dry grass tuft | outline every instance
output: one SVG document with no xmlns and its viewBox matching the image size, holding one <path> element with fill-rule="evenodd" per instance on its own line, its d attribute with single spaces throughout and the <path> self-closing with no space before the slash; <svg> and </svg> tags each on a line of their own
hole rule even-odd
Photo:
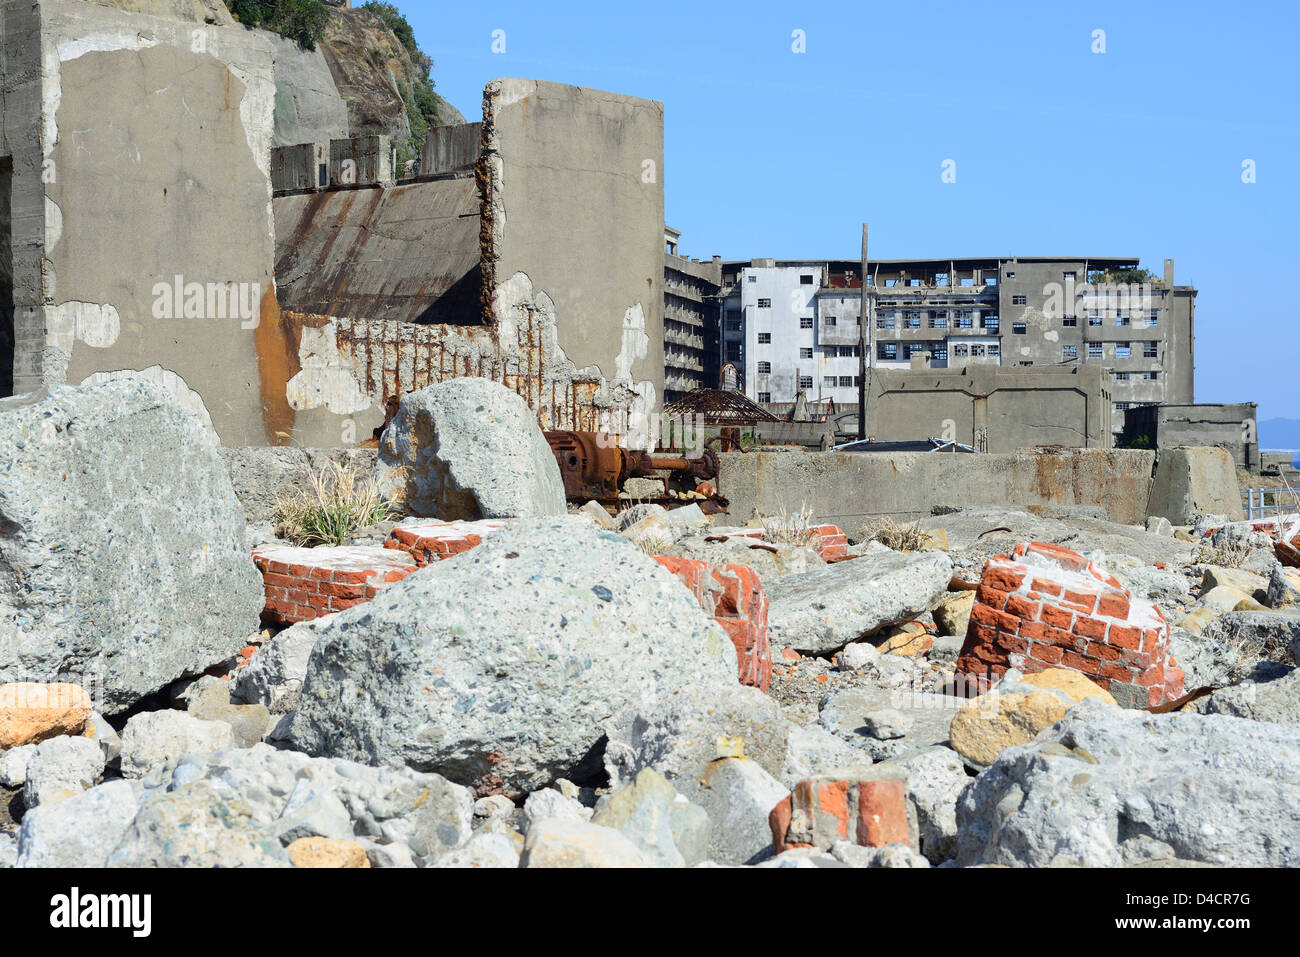
<svg viewBox="0 0 1300 957">
<path fill-rule="evenodd" d="M 325 469 L 311 476 L 312 489 L 277 498 L 273 520 L 277 535 L 305 547 L 346 544 L 357 530 L 389 519 L 399 511 L 398 503 L 381 495 L 372 477 L 363 477 L 356 471 L 332 461 Z"/>
<path fill-rule="evenodd" d="M 779 515 L 762 518 L 765 540 L 774 544 L 788 544 L 800 547 L 807 547 L 812 545 L 817 536 L 814 530 L 813 511 L 805 502 L 798 512 L 793 515 L 788 514 L 783 504 Z"/>
<path fill-rule="evenodd" d="M 918 551 L 925 545 L 927 538 L 926 533 L 921 530 L 918 522 L 907 524 L 901 523 L 889 518 L 882 518 L 869 523 L 862 529 L 861 538 L 863 542 L 876 541 L 892 549 L 900 551 Z"/>
</svg>

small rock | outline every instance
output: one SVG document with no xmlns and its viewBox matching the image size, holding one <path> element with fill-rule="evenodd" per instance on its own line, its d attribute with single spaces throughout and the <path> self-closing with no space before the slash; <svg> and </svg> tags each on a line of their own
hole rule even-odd
<svg viewBox="0 0 1300 957">
<path fill-rule="evenodd" d="M 831 855 L 837 860 L 851 867 L 862 868 L 927 868 L 932 865 L 925 857 L 912 851 L 905 843 L 897 843 L 882 847 L 866 847 L 845 841 L 839 841 L 831 846 Z"/>
<path fill-rule="evenodd" d="M 44 684 L 17 682 L 0 685 L 0 751 L 40 742 L 57 736 L 81 734 L 93 711 L 89 694 L 79 685 L 67 683 Z"/>
<path fill-rule="evenodd" d="M 514 813 L 516 809 L 515 804 L 507 797 L 499 794 L 480 798 L 474 804 L 474 817 L 491 818 L 502 816 L 507 816 Z"/>
<path fill-rule="evenodd" d="M 152 768 L 162 768 L 188 754 L 212 754 L 230 748 L 233 743 L 233 734 L 229 725 L 219 722 L 202 721 L 187 714 L 175 711 L 142 712 L 129 719 L 122 733 L 121 758 L 121 771 L 125 778 L 141 778 Z"/>
<path fill-rule="evenodd" d="M 127 833 L 139 808 L 131 783 L 117 779 L 59 802 L 38 806 L 24 816 L 19 836 L 17 866 L 48 868 L 103 868 L 109 857 Z"/>
<path fill-rule="evenodd" d="M 879 661 L 882 652 L 873 644 L 864 641 L 849 644 L 837 654 L 836 660 L 839 670 L 849 672 L 855 672 Z"/>
<path fill-rule="evenodd" d="M 105 758 L 98 743 L 83 737 L 63 736 L 47 740 L 38 745 L 28 759 L 23 794 L 24 803 L 29 809 L 44 804 L 65 800 L 93 787 L 105 769 Z"/>
<path fill-rule="evenodd" d="M 528 829 L 537 822 L 543 820 L 560 820 L 587 821 L 591 819 L 593 812 L 574 799 L 565 796 L 557 790 L 546 789 L 532 793 L 525 801 L 523 809 Z"/>
<path fill-rule="evenodd" d="M 863 725 L 868 735 L 880 740 L 889 740 L 900 739 L 906 736 L 912 725 L 911 720 L 897 710 L 886 709 L 867 713 L 863 718 Z"/>
<path fill-rule="evenodd" d="M 473 836 L 466 845 L 441 856 L 429 866 L 440 868 L 518 868 L 520 864 L 521 849 L 507 836 L 497 833 L 487 833 L 480 831 Z"/>
<path fill-rule="evenodd" d="M 693 866 L 708 857 L 710 820 L 707 813 L 680 795 L 664 777 L 652 769 L 643 769 L 632 783 L 601 799 L 591 823 L 618 830 L 638 846 L 651 864 L 662 867 Z"/>
<path fill-rule="evenodd" d="M 630 839 L 613 829 L 574 819 L 549 819 L 535 821 L 530 828 L 519 863 L 522 868 L 610 868 L 647 867 L 648 863 L 642 853 Z"/>
<path fill-rule="evenodd" d="M 704 810 L 710 820 L 708 858 L 722 864 L 750 864 L 759 862 L 772 854 L 769 816 L 773 808 L 789 794 L 788 789 L 754 761 L 742 758 L 725 758 L 707 764 L 695 785 L 686 791 L 691 802 Z"/>
<path fill-rule="evenodd" d="M 343 869 L 370 868 L 370 863 L 365 848 L 359 842 L 348 840 L 335 840 L 318 837 L 303 837 L 290 844 L 287 849 L 291 861 L 296 868 Z"/>
<path fill-rule="evenodd" d="M 1037 691 L 1027 694 L 990 691 L 957 712 L 950 727 L 951 747 L 973 765 L 985 767 L 993 763 L 1001 752 L 1007 748 L 1032 741 L 1039 732 L 1060 720 L 1069 708 L 1049 691 Z"/>
</svg>

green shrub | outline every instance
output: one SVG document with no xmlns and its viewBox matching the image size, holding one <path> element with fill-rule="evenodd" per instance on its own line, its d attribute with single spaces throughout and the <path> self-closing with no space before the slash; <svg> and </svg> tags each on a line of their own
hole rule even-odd
<svg viewBox="0 0 1300 957">
<path fill-rule="evenodd" d="M 271 31 L 298 42 L 304 49 L 313 50 L 323 37 L 329 18 L 329 11 L 323 0 L 228 0 L 227 6 L 234 18 L 247 26 Z"/>
</svg>

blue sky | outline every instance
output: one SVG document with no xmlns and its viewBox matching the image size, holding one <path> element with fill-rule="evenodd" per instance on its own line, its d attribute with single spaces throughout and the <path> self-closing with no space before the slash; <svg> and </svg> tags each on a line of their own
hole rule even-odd
<svg viewBox="0 0 1300 957">
<path fill-rule="evenodd" d="M 1295 385 L 1300 376 L 1300 284 L 1294 284 L 1300 204 L 1300 92 L 1294 47 L 1300 32 L 1300 4 L 1098 3 L 1061 9 L 1042 3 L 913 2 L 888 4 L 773 3 L 537 4 L 436 4 L 398 0 L 434 65 L 436 88 L 471 120 L 478 119 L 483 84 L 495 76 L 520 76 L 577 84 L 660 100 L 665 104 L 665 218 L 683 232 L 682 252 L 697 257 L 856 258 L 862 221 L 870 223 L 873 258 L 1036 255 L 1137 256 L 1158 275 L 1167 255 L 1176 261 L 1176 282 L 1197 285 L 1196 401 L 1258 401 L 1260 418 L 1300 417 Z M 956 183 L 941 182 L 942 163 L 955 160 Z M 494 30 L 504 30 L 505 53 L 492 53 Z M 1105 30 L 1105 53 L 1093 53 L 1094 30 Z M 1256 182 L 1241 181 L 1245 160 L 1254 160 Z M 806 53 L 792 52 L 795 30 L 804 31 Z"/>
</svg>

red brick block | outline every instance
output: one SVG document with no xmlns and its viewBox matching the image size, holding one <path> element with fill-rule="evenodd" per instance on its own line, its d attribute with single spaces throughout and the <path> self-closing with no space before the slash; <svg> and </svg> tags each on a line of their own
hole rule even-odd
<svg viewBox="0 0 1300 957">
<path fill-rule="evenodd" d="M 1043 603 L 1041 613 L 1041 618 L 1043 622 L 1052 627 L 1067 631 L 1071 630 L 1075 617 L 1074 612 L 1049 603 Z"/>
<path fill-rule="evenodd" d="M 1037 621 L 1043 607 L 1040 602 L 1030 600 L 1019 595 L 1012 594 L 1007 597 L 1004 608 L 1007 613 L 1015 616 L 1023 621 Z"/>
<path fill-rule="evenodd" d="M 1116 623 L 1110 626 L 1107 639 L 1110 644 L 1122 649 L 1138 650 L 1142 648 L 1142 631 L 1134 627 Z"/>
<path fill-rule="evenodd" d="M 1100 595 L 1097 606 L 1097 614 L 1113 618 L 1127 619 L 1130 611 L 1130 603 L 1128 598 L 1121 594 L 1110 592 Z"/>
<path fill-rule="evenodd" d="M 847 840 L 862 846 L 881 847 L 896 843 L 909 843 L 905 788 L 901 780 L 853 781 L 824 776 L 798 782 L 790 794 L 773 809 L 769 816 L 774 850 L 779 854 L 792 847 L 810 847 L 827 850 L 838 841 Z"/>
<path fill-rule="evenodd" d="M 735 646 L 738 658 L 740 683 L 768 691 L 772 667 L 772 656 L 768 633 L 768 615 L 769 601 L 755 572 L 749 566 L 732 564 L 715 566 L 701 561 L 672 556 L 655 556 L 655 560 L 675 575 L 690 592 L 696 601 L 727 633 Z"/>
<path fill-rule="evenodd" d="M 466 552 L 480 544 L 483 538 L 506 526 L 505 520 L 451 521 L 450 522 L 430 521 L 426 523 L 398 526 L 390 535 L 384 547 L 409 553 L 420 567 Z"/>
<path fill-rule="evenodd" d="M 406 553 L 372 547 L 294 548 L 289 547 L 270 547 L 253 551 L 254 563 L 263 574 L 266 599 L 263 616 L 267 621 L 283 625 L 309 620 L 349 608 L 375 597 L 379 590 L 411 574 L 416 568 L 414 560 Z"/>
</svg>

